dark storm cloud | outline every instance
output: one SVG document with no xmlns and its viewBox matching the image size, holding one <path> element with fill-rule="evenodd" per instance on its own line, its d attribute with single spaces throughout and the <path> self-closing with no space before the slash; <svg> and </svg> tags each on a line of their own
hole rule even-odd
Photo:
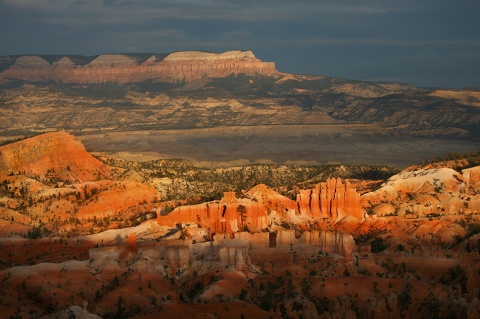
<svg viewBox="0 0 480 319">
<path fill-rule="evenodd" d="M 222 51 L 232 49 L 251 49 L 262 60 L 276 62 L 278 69 L 285 72 L 318 74 L 368 80 L 392 80 L 426 86 L 480 86 L 480 25 L 476 16 L 480 5 L 471 0 L 449 1 L 443 0 L 403 1 L 381 0 L 354 1 L 306 0 L 297 1 L 285 0 L 244 1 L 232 0 L 178 0 L 174 1 L 134 0 L 0 0 L 0 55 L 35 53 L 73 53 L 90 55 L 108 52 L 168 52 L 182 50 L 195 50 Z"/>
</svg>

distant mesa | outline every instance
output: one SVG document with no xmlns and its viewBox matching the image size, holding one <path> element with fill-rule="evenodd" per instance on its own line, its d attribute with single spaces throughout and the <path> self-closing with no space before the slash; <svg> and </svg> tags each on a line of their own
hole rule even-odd
<svg viewBox="0 0 480 319">
<path fill-rule="evenodd" d="M 273 62 L 263 62 L 256 58 L 252 51 L 229 51 L 222 53 L 214 53 L 195 51 L 187 51 L 168 54 L 105 54 L 93 57 L 49 55 L 42 56 L 32 55 L 0 57 L 0 83 L 7 83 L 18 80 L 30 82 L 47 82 L 93 84 L 106 83 L 110 82 L 123 84 L 140 82 L 149 80 L 161 82 L 188 82 L 205 78 L 217 78 L 226 77 L 233 74 L 260 75 L 280 75 Z"/>
<path fill-rule="evenodd" d="M 172 53 L 165 57 L 164 61 L 172 61 L 195 60 L 213 61 L 218 60 L 228 60 L 232 59 L 236 60 L 241 59 L 256 59 L 256 58 L 252 51 L 228 51 L 220 54 L 207 52 L 193 51 L 184 51 L 180 52 L 176 52 Z"/>
</svg>

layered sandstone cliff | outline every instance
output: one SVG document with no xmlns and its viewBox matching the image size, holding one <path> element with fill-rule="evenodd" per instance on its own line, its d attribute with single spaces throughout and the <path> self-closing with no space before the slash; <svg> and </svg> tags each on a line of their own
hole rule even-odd
<svg viewBox="0 0 480 319">
<path fill-rule="evenodd" d="M 45 59 L 52 59 L 52 57 L 28 56 L 13 57 L 9 59 L 3 59 L 10 62 L 14 60 L 13 64 L 0 73 L 0 84 L 15 80 L 34 82 L 80 83 L 84 84 L 113 82 L 118 83 L 140 82 L 150 80 L 158 82 L 188 82 L 199 79 L 224 77 L 234 74 L 261 75 L 279 75 L 273 62 L 263 62 L 256 58 L 251 51 L 229 51 L 219 54 L 194 51 L 171 53 L 164 58 L 160 55 L 152 54 L 150 58 L 143 60 L 134 55 L 118 54 L 106 54 L 95 57 L 92 61 L 83 64 L 68 56 L 63 57 L 50 63 Z"/>
<path fill-rule="evenodd" d="M 355 188 L 353 188 L 348 180 L 344 182 L 339 178 L 329 179 L 325 182 L 317 184 L 314 190 L 300 190 L 300 192 L 297 196 L 298 209 L 301 214 L 309 215 L 315 219 L 320 218 L 326 218 L 330 220 L 339 220 L 349 215 L 359 219 L 362 219 L 362 210 L 360 202 L 360 194 L 357 193 Z"/>
<path fill-rule="evenodd" d="M 166 216 L 158 216 L 158 222 L 162 225 L 172 226 L 176 224 L 187 223 L 195 223 L 202 227 L 208 227 L 211 239 L 216 234 L 223 234 L 232 236 L 233 233 L 247 229 L 251 231 L 257 232 L 268 227 L 268 218 L 267 211 L 263 204 L 247 199 L 237 199 L 234 192 L 226 192 L 221 200 L 197 205 L 183 206 L 177 208 Z"/>
<path fill-rule="evenodd" d="M 111 168 L 101 162 L 88 153 L 82 143 L 78 141 L 69 133 L 63 131 L 61 132 L 53 132 L 44 134 L 0 147 L 0 170 L 18 172 L 23 172 L 27 175 L 58 179 L 65 181 L 82 181 L 95 180 L 107 177 L 111 174 Z"/>
<path fill-rule="evenodd" d="M 234 192 L 226 192 L 221 200 L 201 204 L 178 207 L 167 215 L 158 217 L 159 224 L 171 227 L 175 225 L 190 223 L 196 224 L 200 227 L 205 227 L 209 229 L 209 237 L 212 238 L 216 235 L 222 234 L 232 238 L 234 233 L 245 231 L 260 232 L 266 229 L 275 229 L 284 223 L 297 225 L 303 227 L 313 220 L 322 223 L 328 221 L 337 221 L 349 216 L 359 219 L 363 217 L 360 202 L 360 196 L 348 181 L 344 182 L 340 179 L 330 179 L 326 182 L 318 184 L 314 190 L 301 190 L 295 201 L 281 195 L 263 185 L 257 185 L 245 194 L 251 198 L 237 199 Z"/>
<path fill-rule="evenodd" d="M 352 254 L 358 250 L 352 235 L 343 232 L 329 231 L 322 230 L 322 231 L 305 231 L 300 238 L 296 238 L 294 230 L 283 230 L 276 233 L 276 245 L 281 246 L 286 246 L 300 244 L 305 244 L 319 247 L 324 252 L 338 254 L 344 256 L 346 260 L 352 260 Z"/>
<path fill-rule="evenodd" d="M 229 265 L 234 266 L 237 271 L 241 271 L 245 269 L 250 262 L 249 255 L 249 251 L 248 247 L 238 246 L 227 246 L 225 247 L 221 247 L 219 251 L 219 257 L 220 261 Z"/>
</svg>

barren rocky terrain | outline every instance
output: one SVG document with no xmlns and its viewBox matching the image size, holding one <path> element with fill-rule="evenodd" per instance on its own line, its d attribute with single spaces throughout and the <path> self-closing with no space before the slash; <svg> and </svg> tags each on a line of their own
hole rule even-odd
<svg viewBox="0 0 480 319">
<path fill-rule="evenodd" d="M 192 51 L 169 54 L 112 54 L 96 56 L 0 56 L 0 318 L 324 318 L 477 318 L 480 311 L 480 211 L 479 92 L 475 89 L 417 88 L 407 84 L 363 82 L 317 76 L 279 73 L 272 62 L 261 62 L 249 51 L 230 51 L 221 54 Z"/>
<path fill-rule="evenodd" d="M 88 57 L 74 56 L 9 56 L 1 58 L 0 71 L 0 136 L 5 141 L 53 130 L 67 130 L 78 136 L 91 151 L 157 152 L 172 157 L 191 158 L 200 161 L 225 161 L 246 159 L 252 162 L 267 159 L 279 164 L 289 161 L 316 161 L 323 164 L 334 161 L 350 164 L 390 165 L 403 168 L 429 157 L 451 152 L 477 151 L 479 144 L 480 101 L 478 89 L 457 90 L 415 87 L 409 84 L 352 81 L 322 76 L 296 75 L 278 72 L 273 63 L 260 61 L 249 51 L 234 51 L 218 54 L 191 51 L 168 54 L 105 55 Z"/>
<path fill-rule="evenodd" d="M 265 164 L 227 167 L 214 167 L 185 160 L 157 159 L 134 162 L 125 160 L 122 156 L 90 155 L 79 141 L 66 132 L 44 134 L 0 147 L 0 211 L 1 233 L 0 308 L 7 318 L 169 318 L 173 316 L 227 318 L 233 317 L 286 318 L 399 318 L 403 317 L 476 318 L 480 309 L 479 295 L 480 171 L 479 153 L 453 154 L 441 161 L 426 162 L 400 172 L 384 167 L 331 165 L 297 166 Z"/>
</svg>

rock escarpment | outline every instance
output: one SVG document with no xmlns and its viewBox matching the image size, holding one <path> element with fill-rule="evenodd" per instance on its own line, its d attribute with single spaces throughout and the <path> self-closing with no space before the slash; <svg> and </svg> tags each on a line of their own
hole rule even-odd
<svg viewBox="0 0 480 319">
<path fill-rule="evenodd" d="M 183 267 L 191 258 L 191 248 L 187 246 L 166 246 L 165 253 L 165 258 L 167 262 L 168 265 L 173 268 L 178 267 Z"/>
<path fill-rule="evenodd" d="M 249 255 L 249 251 L 248 247 L 240 246 L 229 246 L 220 248 L 219 253 L 219 257 L 220 261 L 229 265 L 234 266 L 237 271 L 241 271 L 245 269 L 250 262 Z"/>
<path fill-rule="evenodd" d="M 340 178 L 329 179 L 325 182 L 317 184 L 314 190 L 300 190 L 300 192 L 297 196 L 298 209 L 301 214 L 305 214 L 315 218 L 327 218 L 330 220 L 339 220 L 349 215 L 359 219 L 362 219 L 362 210 L 360 202 L 360 196 L 348 181 L 343 182 Z"/>
<path fill-rule="evenodd" d="M 7 83 L 13 80 L 18 80 L 30 82 L 46 82 L 91 84 L 96 83 L 107 83 L 111 82 L 123 84 L 133 82 L 140 82 L 150 80 L 158 82 L 188 82 L 199 79 L 224 77 L 234 74 L 261 75 L 279 75 L 273 62 L 263 62 L 256 58 L 251 51 L 229 51 L 219 54 L 194 51 L 172 53 L 166 56 L 162 54 L 153 54 L 145 60 L 137 55 L 119 54 L 106 54 L 95 57 L 73 57 L 65 56 L 59 59 L 52 56 L 32 56 L 6 57 L 0 70 L 6 68 L 0 75 L 0 83 Z M 46 60 L 56 60 L 50 63 Z"/>
<path fill-rule="evenodd" d="M 234 192 L 225 192 L 222 200 L 195 205 L 178 207 L 167 215 L 158 217 L 157 221 L 161 225 L 172 227 L 176 225 L 185 225 L 191 234 L 191 224 L 208 229 L 207 238 L 217 240 L 239 238 L 244 231 L 267 234 L 265 231 L 269 230 L 270 238 L 267 236 L 255 244 L 265 247 L 279 247 L 300 244 L 305 244 L 315 246 L 326 252 L 340 254 L 348 260 L 352 260 L 352 253 L 357 250 L 353 237 L 348 233 L 325 230 L 306 231 L 300 236 L 296 236 L 295 230 L 285 230 L 281 225 L 294 223 L 300 226 L 317 219 L 322 224 L 321 216 L 332 216 L 328 219 L 338 220 L 353 212 L 353 216 L 359 218 L 358 212 L 361 208 L 358 194 L 350 185 L 348 181 L 344 184 L 341 180 L 330 180 L 325 183 L 319 184 L 314 191 L 306 191 L 310 196 L 325 197 L 324 206 L 318 200 L 315 204 L 303 205 L 301 198 L 298 202 L 300 207 L 305 207 L 304 211 L 296 212 L 295 207 L 296 202 L 274 192 L 264 185 L 259 185 L 251 189 L 247 194 L 251 199 L 245 198 L 237 199 Z M 316 213 L 312 216 L 311 210 L 319 212 L 321 208 L 328 212 L 334 212 L 334 215 L 323 215 Z M 320 194 L 323 188 L 326 194 Z M 231 260 L 229 264 L 236 265 Z M 333 185 L 330 189 L 327 185 Z"/>
<path fill-rule="evenodd" d="M 82 143 L 76 140 L 73 136 L 63 130 L 62 132 L 53 132 L 44 134 L 0 147 L 0 170 L 18 172 L 24 172 L 26 175 L 55 178 L 65 181 L 80 181 L 95 180 L 108 177 L 111 173 L 111 168 L 101 162 L 88 153 Z"/>
<path fill-rule="evenodd" d="M 247 199 L 237 199 L 234 192 L 226 192 L 221 200 L 197 205 L 183 206 L 177 208 L 166 216 L 158 216 L 158 222 L 162 225 L 172 226 L 176 224 L 187 223 L 196 223 L 202 227 L 209 227 L 210 231 L 210 239 L 216 234 L 223 234 L 232 236 L 233 233 L 246 229 L 254 232 L 258 232 L 268 227 L 268 217 L 266 208 L 260 203 Z"/>
<path fill-rule="evenodd" d="M 285 212 L 301 217 L 307 217 L 314 220 L 325 219 L 332 221 L 340 220 L 348 215 L 359 219 L 363 218 L 361 202 L 360 201 L 360 195 L 347 179 L 344 181 L 339 178 L 333 178 L 321 183 L 317 184 L 314 189 L 300 190 L 295 201 L 281 195 L 273 191 L 264 185 L 257 185 L 246 194 L 254 200 L 264 204 L 270 211 L 274 211 L 279 214 Z"/>
<path fill-rule="evenodd" d="M 276 245 L 282 246 L 286 246 L 298 244 L 305 244 L 319 247 L 324 252 L 338 254 L 344 256 L 346 260 L 352 260 L 352 254 L 358 250 L 352 235 L 342 232 L 328 231 L 324 230 L 320 231 L 307 231 L 302 234 L 300 238 L 296 238 L 294 230 L 284 230 L 282 231 L 278 231 L 276 235 Z"/>
<path fill-rule="evenodd" d="M 344 256 L 346 260 L 352 260 L 352 254 L 357 250 L 355 242 L 352 235 L 343 232 L 327 231 L 313 231 L 309 232 L 305 232 L 299 240 L 303 243 L 308 244 L 320 247 L 322 251 L 330 253 L 336 253 Z"/>
</svg>

